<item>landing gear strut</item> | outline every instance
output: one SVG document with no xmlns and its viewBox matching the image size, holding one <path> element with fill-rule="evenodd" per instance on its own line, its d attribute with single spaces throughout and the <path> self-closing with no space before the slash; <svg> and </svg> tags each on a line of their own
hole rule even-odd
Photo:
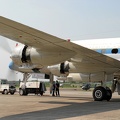
<svg viewBox="0 0 120 120">
<path fill-rule="evenodd" d="M 107 87 L 105 88 L 101 86 L 99 86 L 95 88 L 93 92 L 93 97 L 95 101 L 100 101 L 105 100 L 109 101 L 111 99 L 112 95 L 112 91 Z"/>
<path fill-rule="evenodd" d="M 23 76 L 23 81 L 24 83 L 19 90 L 19 94 L 22 95 L 27 95 L 28 93 L 26 90 L 26 83 L 28 79 L 29 79 L 31 75 L 28 73 L 24 73 Z"/>
<path fill-rule="evenodd" d="M 54 77 L 52 73 L 50 75 L 50 94 L 52 94 L 53 81 L 53 77 Z"/>
</svg>

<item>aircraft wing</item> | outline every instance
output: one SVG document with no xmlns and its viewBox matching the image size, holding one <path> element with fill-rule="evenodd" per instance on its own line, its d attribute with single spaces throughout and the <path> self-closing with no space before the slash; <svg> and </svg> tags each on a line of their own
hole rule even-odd
<svg viewBox="0 0 120 120">
<path fill-rule="evenodd" d="M 27 26 L 16 22 L 0 16 L 0 35 L 1 35 L 8 38 L 13 40 L 35 48 L 43 50 L 48 52 L 57 51 L 55 52 L 63 51 L 61 52 L 67 51 L 68 53 L 68 54 L 72 52 L 75 54 L 73 55 L 72 53 L 69 59 L 70 62 L 76 66 L 77 70 L 77 72 L 87 73 L 88 71 L 89 73 L 96 72 L 105 72 L 112 73 L 118 71 L 120 68 L 120 61 L 114 59 L 89 49 L 76 44 L 54 36 L 43 32 Z"/>
<path fill-rule="evenodd" d="M 59 49 L 65 49 L 60 47 L 55 43 L 62 43 L 66 42 L 66 41 L 56 37 L 43 32 L 27 26 L 11 20 L 3 17 L 1 15 L 0 17 L 0 35 L 1 35 L 10 39 L 14 41 L 16 41 L 24 44 L 30 46 L 35 47 L 33 48 L 38 48 L 43 50 L 43 49 L 48 51 L 53 49 L 54 51 Z"/>
</svg>

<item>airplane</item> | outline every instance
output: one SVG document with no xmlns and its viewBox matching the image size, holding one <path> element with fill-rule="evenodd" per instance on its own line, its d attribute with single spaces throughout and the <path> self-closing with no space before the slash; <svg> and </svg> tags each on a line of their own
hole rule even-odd
<svg viewBox="0 0 120 120">
<path fill-rule="evenodd" d="M 50 75 L 50 80 L 52 84 L 53 79 L 53 75 L 59 76 L 66 77 L 71 73 L 80 73 L 83 80 L 87 80 L 91 82 L 94 81 L 101 81 L 101 86 L 96 87 L 93 91 L 93 99 L 96 101 L 100 101 L 105 100 L 109 101 L 112 97 L 112 92 L 114 92 L 117 85 L 118 90 L 118 94 L 120 94 L 120 63 L 119 59 L 120 47 L 120 38 L 101 39 L 95 40 L 74 41 L 66 40 L 57 37 L 49 34 L 30 27 L 14 21 L 4 17 L 0 16 L 0 35 L 7 38 L 17 42 L 22 43 L 22 45 L 18 45 L 13 52 L 12 51 L 10 58 L 11 56 L 12 61 L 8 67 L 12 70 L 18 71 L 23 73 L 23 81 L 26 82 L 29 77 L 31 73 L 44 73 L 48 75 Z M 113 81 L 112 90 L 110 90 L 110 88 L 106 86 L 106 81 Z"/>
</svg>

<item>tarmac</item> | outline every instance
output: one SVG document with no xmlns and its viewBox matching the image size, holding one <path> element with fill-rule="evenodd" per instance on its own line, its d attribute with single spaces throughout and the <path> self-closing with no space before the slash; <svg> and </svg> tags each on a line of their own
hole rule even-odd
<svg viewBox="0 0 120 120">
<path fill-rule="evenodd" d="M 0 94 L 0 120 L 119 120 L 120 118 L 120 96 L 117 95 L 117 93 L 114 93 L 112 98 L 109 102 L 105 101 L 99 102 L 93 100 L 92 95 L 92 91 L 82 91 L 74 89 L 60 89 L 60 97 L 53 97 L 49 94 L 49 90 L 45 92 L 46 93 L 42 96 L 38 95 L 30 94 L 27 96 L 21 96 L 17 93 L 16 93 L 13 95 L 7 94 L 9 95 L 4 95 Z"/>
</svg>

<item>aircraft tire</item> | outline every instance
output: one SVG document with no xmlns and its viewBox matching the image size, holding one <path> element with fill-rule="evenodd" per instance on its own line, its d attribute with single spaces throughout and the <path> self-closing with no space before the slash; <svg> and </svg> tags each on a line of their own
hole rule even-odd
<svg viewBox="0 0 120 120">
<path fill-rule="evenodd" d="M 107 94 L 106 92 L 106 100 L 109 101 L 110 101 L 110 100 L 112 97 L 112 92 L 107 86 L 106 90 Z"/>
<path fill-rule="evenodd" d="M 100 101 L 105 100 L 106 96 L 106 89 L 104 87 L 100 86 L 96 87 L 93 91 L 93 95 L 94 101 Z"/>
</svg>

